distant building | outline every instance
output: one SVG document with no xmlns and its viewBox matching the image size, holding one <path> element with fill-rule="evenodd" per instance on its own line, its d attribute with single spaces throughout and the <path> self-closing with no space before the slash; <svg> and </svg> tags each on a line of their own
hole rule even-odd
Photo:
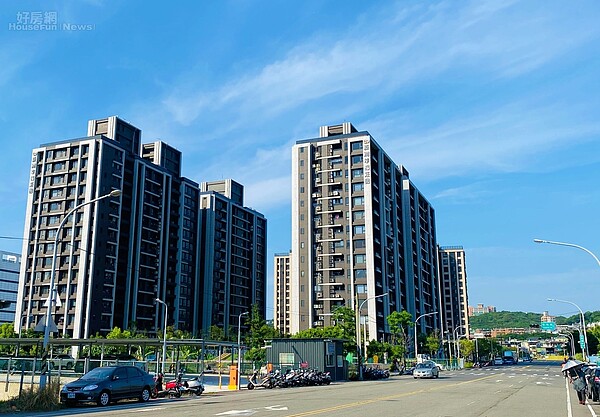
<svg viewBox="0 0 600 417">
<path fill-rule="evenodd" d="M 496 312 L 496 307 L 492 306 L 485 306 L 482 304 L 477 304 L 477 306 L 476 307 L 470 306 L 468 308 L 468 313 L 470 317 L 486 313 L 495 312 Z"/>
<path fill-rule="evenodd" d="M 290 310 L 291 261 L 291 253 L 276 253 L 274 256 L 274 328 L 279 330 L 283 334 L 290 334 L 291 330 L 290 325 L 290 315 L 293 314 Z"/>
<path fill-rule="evenodd" d="M 0 250 L 0 301 L 1 305 L 0 310 L 0 324 L 9 323 L 14 323 L 16 306 L 21 258 L 19 254 L 4 251 Z"/>
<path fill-rule="evenodd" d="M 457 334 L 470 334 L 469 321 L 467 278 L 465 253 L 462 246 L 445 246 L 438 248 L 439 263 L 440 297 L 439 296 L 442 321 L 443 331 L 452 333 L 456 330 Z"/>
</svg>

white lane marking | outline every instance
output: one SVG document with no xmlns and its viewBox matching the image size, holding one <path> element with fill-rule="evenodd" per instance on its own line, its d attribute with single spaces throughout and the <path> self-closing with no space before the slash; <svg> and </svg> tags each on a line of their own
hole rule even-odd
<svg viewBox="0 0 600 417">
<path fill-rule="evenodd" d="M 151 408 L 145 408 L 134 410 L 129 410 L 126 412 L 133 413 L 143 412 L 156 411 L 162 410 L 165 408 L 163 407 L 153 407 Z"/>
<path fill-rule="evenodd" d="M 568 383 L 565 377 L 566 390 L 567 394 L 567 407 L 568 417 L 572 417 L 572 413 L 570 397 L 570 393 Z"/>
<path fill-rule="evenodd" d="M 288 407 L 280 405 L 273 405 L 275 406 L 270 406 L 264 407 L 265 410 L 272 411 L 287 411 L 288 409 Z"/>
<path fill-rule="evenodd" d="M 592 416 L 593 417 L 598 417 L 597 415 L 590 404 L 588 403 L 586 404 Z"/>
<path fill-rule="evenodd" d="M 221 415 L 230 416 L 250 416 L 256 413 L 256 410 L 250 409 L 248 410 L 232 410 L 217 414 L 215 415 L 219 416 Z"/>
</svg>

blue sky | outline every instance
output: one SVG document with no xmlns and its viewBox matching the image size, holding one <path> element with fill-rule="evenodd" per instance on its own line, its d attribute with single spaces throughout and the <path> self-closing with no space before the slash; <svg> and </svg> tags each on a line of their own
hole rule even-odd
<svg viewBox="0 0 600 417">
<path fill-rule="evenodd" d="M 88 119 L 117 115 L 140 128 L 145 142 L 160 139 L 183 151 L 183 175 L 197 181 L 233 178 L 246 186 L 246 204 L 265 214 L 268 220 L 269 277 L 272 281 L 272 254 L 290 250 L 291 147 L 296 140 L 318 136 L 318 126 L 350 121 L 360 130 L 368 130 L 394 160 L 409 170 L 411 178 L 436 209 L 437 237 L 440 244 L 465 246 L 470 304 L 494 305 L 499 309 L 575 315 L 572 305 L 546 302 L 547 297 L 573 301 L 585 310 L 599 310 L 600 268 L 591 256 L 577 249 L 532 243 L 534 237 L 579 244 L 600 255 L 600 24 L 600 3 L 594 0 L 573 2 L 487 1 L 245 1 L 181 2 L 121 1 L 90 0 L 86 1 L 24 1 L 0 3 L 0 178 L 0 236 L 22 237 L 31 149 L 42 143 L 85 136 Z M 9 25 L 23 22 L 25 12 L 55 13 L 58 30 L 19 31 Z M 20 252 L 20 241 L 0 238 L 0 249 Z M 63 30 L 64 23 L 77 25 L 74 31 Z"/>
</svg>

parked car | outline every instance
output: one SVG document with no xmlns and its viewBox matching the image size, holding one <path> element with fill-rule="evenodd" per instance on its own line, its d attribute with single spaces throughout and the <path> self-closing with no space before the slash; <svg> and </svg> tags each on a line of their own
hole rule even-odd
<svg viewBox="0 0 600 417">
<path fill-rule="evenodd" d="M 600 401 L 600 368 L 596 367 L 591 367 L 586 371 L 587 389 L 587 397 L 592 400 L 596 402 Z"/>
<path fill-rule="evenodd" d="M 96 402 L 98 405 L 105 406 L 112 402 L 123 399 L 136 398 L 143 402 L 149 401 L 155 382 L 153 376 L 134 366 L 108 366 L 96 368 L 90 371 L 77 380 L 64 385 L 60 393 L 60 397 L 61 403 L 70 404 L 90 402 Z"/>
<path fill-rule="evenodd" d="M 504 363 L 502 358 L 501 357 L 498 357 L 494 358 L 494 365 L 503 365 L 503 363 Z"/>
<path fill-rule="evenodd" d="M 60 354 L 52 358 L 50 362 L 50 367 L 53 369 L 73 369 L 75 364 L 75 359 L 71 356 L 67 354 Z"/>
<path fill-rule="evenodd" d="M 424 361 L 426 362 L 418 363 L 415 367 L 413 373 L 414 378 L 439 378 L 439 368 L 435 362 L 431 361 Z"/>
</svg>

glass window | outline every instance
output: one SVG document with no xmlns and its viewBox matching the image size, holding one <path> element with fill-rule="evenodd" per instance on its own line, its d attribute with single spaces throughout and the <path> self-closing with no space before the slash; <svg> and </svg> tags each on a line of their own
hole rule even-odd
<svg viewBox="0 0 600 417">
<path fill-rule="evenodd" d="M 365 232 L 365 226 L 363 225 L 358 225 L 353 227 L 353 233 L 356 234 L 364 234 Z"/>
<path fill-rule="evenodd" d="M 365 263 L 366 261 L 366 255 L 364 254 L 358 254 L 354 256 L 354 262 L 358 264 L 361 263 Z"/>
<path fill-rule="evenodd" d="M 352 190 L 353 192 L 362 191 L 364 190 L 364 183 L 360 182 L 358 183 L 352 183 Z"/>
<path fill-rule="evenodd" d="M 362 142 L 352 142 L 351 147 L 352 150 L 359 150 L 363 148 L 363 146 Z"/>
<path fill-rule="evenodd" d="M 365 278 L 367 276 L 366 271 L 365 269 L 358 269 L 356 270 L 355 271 L 355 278 Z"/>
<path fill-rule="evenodd" d="M 354 240 L 354 248 L 365 248 L 365 240 L 363 239 L 358 239 Z"/>
<path fill-rule="evenodd" d="M 353 200 L 353 206 L 360 206 L 364 205 L 364 197 L 354 197 Z"/>
<path fill-rule="evenodd" d="M 353 220 L 359 220 L 364 219 L 364 211 L 360 210 L 358 211 L 354 211 L 353 214 Z"/>
<path fill-rule="evenodd" d="M 357 164 L 362 163 L 363 159 L 362 155 L 354 155 L 356 156 L 352 156 L 352 164 Z"/>
<path fill-rule="evenodd" d="M 363 169 L 362 168 L 360 169 L 353 169 L 352 172 L 352 176 L 353 178 L 362 177 L 363 173 Z"/>
</svg>

